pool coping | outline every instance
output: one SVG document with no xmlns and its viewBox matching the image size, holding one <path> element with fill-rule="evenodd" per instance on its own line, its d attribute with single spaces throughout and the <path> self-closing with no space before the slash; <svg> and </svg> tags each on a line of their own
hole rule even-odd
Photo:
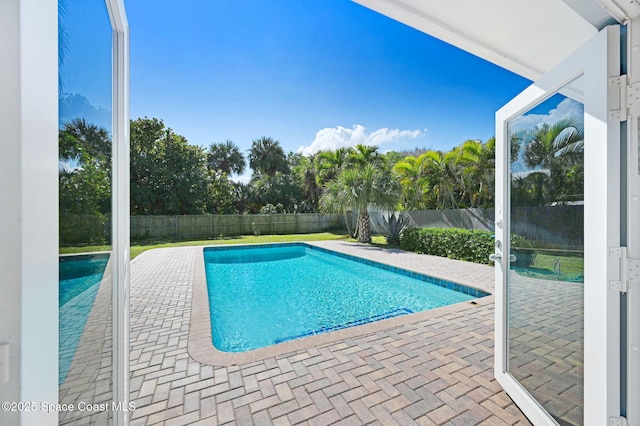
<svg viewBox="0 0 640 426">
<path fill-rule="evenodd" d="M 112 251 L 110 250 L 108 251 L 102 251 L 84 252 L 74 253 L 58 254 L 59 259 L 60 258 L 79 257 L 90 257 L 88 256 L 95 257 L 111 257 L 111 255 Z"/>
<path fill-rule="evenodd" d="M 198 247 L 194 268 L 191 313 L 188 342 L 188 352 L 192 359 L 202 364 L 217 366 L 229 366 L 245 364 L 315 346 L 332 343 L 396 327 L 402 325 L 437 317 L 455 312 L 463 313 L 467 310 L 494 303 L 494 296 L 490 294 L 486 296 L 467 301 L 425 311 L 394 317 L 356 326 L 305 337 L 243 352 L 223 352 L 214 347 L 212 340 L 212 334 L 206 278 L 204 256 L 204 247 Z M 365 263 L 370 262 L 386 265 L 390 268 L 396 268 L 395 266 L 351 254 L 346 256 L 362 259 Z M 309 242 L 301 243 L 323 250 L 345 255 L 339 251 L 325 248 Z M 453 283 L 488 293 L 486 289 L 446 280 Z M 280 245 L 284 243 L 273 243 L 271 244 L 252 244 L 234 245 L 234 247 L 266 245 Z M 424 275 L 429 275 L 418 271 L 408 271 Z M 405 266 L 397 269 L 408 270 Z M 287 245 L 297 244 L 292 242 Z"/>
</svg>

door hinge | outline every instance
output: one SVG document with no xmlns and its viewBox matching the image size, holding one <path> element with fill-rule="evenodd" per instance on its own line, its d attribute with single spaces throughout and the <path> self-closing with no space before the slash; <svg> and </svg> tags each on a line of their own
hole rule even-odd
<svg viewBox="0 0 640 426">
<path fill-rule="evenodd" d="M 621 293 L 626 293 L 627 291 L 627 283 L 623 281 L 610 280 L 609 282 L 609 286 L 610 290 L 615 291 L 617 291 Z"/>
<path fill-rule="evenodd" d="M 609 119 L 615 121 L 621 122 L 627 120 L 627 75 L 622 75 L 617 77 L 610 77 L 609 80 L 608 103 L 609 107 Z"/>
<path fill-rule="evenodd" d="M 627 420 L 625 417 L 619 416 L 621 417 L 609 417 L 609 426 L 627 426 Z"/>
<path fill-rule="evenodd" d="M 640 260 L 627 257 L 627 247 L 615 247 L 609 249 L 609 256 L 612 257 L 618 258 L 620 262 L 619 276 L 621 280 L 613 280 L 609 281 L 609 286 L 611 290 L 616 290 L 622 293 L 626 293 L 628 290 L 630 285 L 634 284 L 634 286 L 640 283 Z"/>
<path fill-rule="evenodd" d="M 628 83 L 627 75 L 621 75 L 621 76 L 609 78 L 609 93 L 608 97 L 609 113 L 609 119 L 620 122 L 626 121 L 631 109 L 640 110 L 640 83 Z"/>
<path fill-rule="evenodd" d="M 627 104 L 627 110 L 632 110 L 632 109 L 640 107 L 640 83 L 627 84 L 626 94 Z"/>
<path fill-rule="evenodd" d="M 624 74 L 618 77 L 609 77 L 609 92 L 608 96 L 609 114 L 609 119 L 615 121 L 627 121 L 628 114 L 637 114 L 640 110 L 640 82 L 633 83 L 629 83 L 627 76 L 628 75 Z"/>
</svg>

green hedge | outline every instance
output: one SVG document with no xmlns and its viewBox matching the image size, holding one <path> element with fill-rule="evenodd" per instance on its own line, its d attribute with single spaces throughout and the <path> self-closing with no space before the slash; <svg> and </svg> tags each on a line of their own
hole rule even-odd
<svg viewBox="0 0 640 426">
<path fill-rule="evenodd" d="M 107 233 L 108 219 L 105 215 L 71 214 L 65 215 L 59 217 L 59 240 L 60 246 L 75 245 L 104 244 L 108 237 Z"/>
<path fill-rule="evenodd" d="M 479 230 L 470 230 L 455 228 L 420 228 L 418 229 L 406 229 L 402 235 L 400 245 L 401 249 L 418 253 L 438 256 L 484 264 L 493 264 L 489 259 L 489 255 L 494 253 L 494 237 L 492 232 Z"/>
</svg>

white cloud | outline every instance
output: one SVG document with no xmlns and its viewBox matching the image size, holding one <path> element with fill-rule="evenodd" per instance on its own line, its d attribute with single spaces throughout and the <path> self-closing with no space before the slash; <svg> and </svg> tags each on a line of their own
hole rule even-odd
<svg viewBox="0 0 640 426">
<path fill-rule="evenodd" d="M 368 134 L 364 126 L 357 124 L 350 129 L 340 126 L 333 128 L 325 128 L 318 131 L 312 143 L 307 146 L 303 146 L 298 149 L 298 153 L 305 155 L 311 155 L 319 151 L 328 150 L 334 150 L 343 147 L 352 147 L 358 144 L 373 146 L 378 146 L 388 143 L 396 142 L 402 139 L 414 139 L 423 135 L 427 130 L 405 130 L 382 128 L 369 133 Z"/>
<path fill-rule="evenodd" d="M 72 160 L 59 160 L 58 163 L 58 169 L 59 171 L 63 171 L 68 173 L 73 172 L 76 170 L 80 170 L 81 168 L 78 163 L 78 159 L 74 159 Z"/>
<path fill-rule="evenodd" d="M 234 173 L 233 173 L 230 179 L 234 182 L 243 184 L 247 184 L 250 182 L 251 178 L 251 174 L 250 170 L 246 170 L 242 175 L 238 175 Z"/>
<path fill-rule="evenodd" d="M 528 129 L 532 129 L 547 123 L 552 125 L 563 119 L 572 118 L 579 118 L 583 117 L 584 107 L 581 103 L 575 101 L 569 98 L 564 98 L 555 108 L 550 110 L 547 114 L 529 114 L 520 116 L 511 121 L 511 129 L 518 131 Z"/>
</svg>

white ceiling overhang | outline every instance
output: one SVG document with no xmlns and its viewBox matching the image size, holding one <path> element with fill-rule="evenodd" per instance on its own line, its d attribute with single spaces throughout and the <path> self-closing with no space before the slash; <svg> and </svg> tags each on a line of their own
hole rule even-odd
<svg viewBox="0 0 640 426">
<path fill-rule="evenodd" d="M 625 21 L 640 15 L 639 0 L 426 0 L 352 0 L 360 4 L 527 78 L 533 81 L 548 71 L 587 41 L 607 24 Z"/>
</svg>

